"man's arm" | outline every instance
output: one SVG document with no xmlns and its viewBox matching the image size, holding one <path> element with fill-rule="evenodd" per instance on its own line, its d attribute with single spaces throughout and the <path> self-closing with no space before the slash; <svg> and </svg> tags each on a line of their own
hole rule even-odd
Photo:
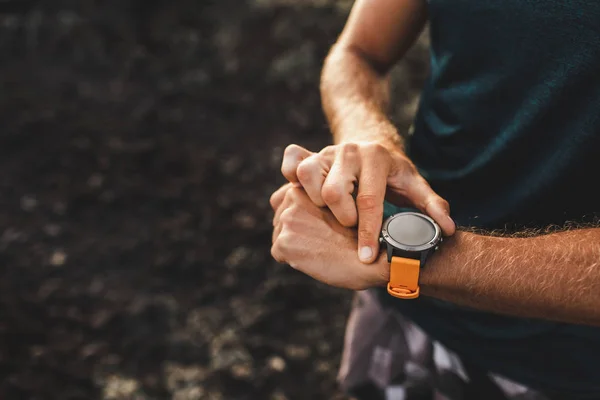
<svg viewBox="0 0 600 400">
<path fill-rule="evenodd" d="M 420 281 L 422 294 L 477 309 L 517 316 L 586 324 L 600 325 L 600 229 L 579 229 L 525 238 L 486 236 L 460 230 L 451 238 L 444 242 L 439 251 L 435 253 L 421 272 Z M 378 262 L 384 275 L 389 273 L 389 265 L 383 256 Z M 387 274 L 382 281 L 387 282 Z"/>
<path fill-rule="evenodd" d="M 442 244 L 439 251 L 433 254 L 420 274 L 421 294 L 481 310 L 517 316 L 600 326 L 600 228 L 583 228 L 526 238 L 488 236 L 460 230 Z M 271 204 L 275 212 L 272 254 L 278 261 L 286 263 L 314 278 L 329 285 L 355 290 L 362 290 L 373 287 L 385 287 L 389 279 L 390 266 L 385 251 L 381 253 L 376 263 L 368 265 L 359 261 L 354 250 L 357 237 L 355 229 L 343 227 L 328 209 L 316 206 L 303 190 L 287 184 L 272 195 Z"/>
<path fill-rule="evenodd" d="M 329 208 L 340 223 L 348 228 L 358 225 L 358 254 L 362 262 L 369 264 L 376 260 L 385 197 L 395 204 L 413 205 L 433 218 L 440 226 L 445 235 L 453 235 L 455 228 L 447 202 L 434 192 L 405 153 L 398 133 L 386 115 L 389 83 L 387 77 L 389 70 L 413 43 L 422 29 L 426 19 L 426 0 L 357 0 L 342 34 L 327 59 L 323 70 L 321 86 L 323 107 L 332 129 L 335 144 L 315 153 L 296 145 L 291 145 L 285 150 L 281 170 L 288 181 L 302 187 L 316 206 Z"/>
<path fill-rule="evenodd" d="M 412 45 L 423 28 L 427 17 L 425 0 L 358 0 L 355 4 L 343 32 L 327 58 L 322 72 L 321 89 L 323 107 L 331 128 L 335 143 L 362 141 L 372 141 L 402 147 L 401 139 L 395 128 L 386 115 L 389 104 L 389 72 L 392 67 Z"/>
</svg>

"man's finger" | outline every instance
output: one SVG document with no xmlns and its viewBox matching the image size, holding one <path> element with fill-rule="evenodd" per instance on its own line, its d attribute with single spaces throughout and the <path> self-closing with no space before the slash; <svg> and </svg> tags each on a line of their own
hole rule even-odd
<svg viewBox="0 0 600 400">
<path fill-rule="evenodd" d="M 291 184 L 288 184 L 289 189 L 286 191 L 280 204 L 275 211 L 273 220 L 273 224 L 275 227 L 279 225 L 281 215 L 283 211 L 289 208 L 295 204 L 301 206 L 305 211 L 311 212 L 318 209 L 311 201 L 307 195 L 304 189 L 295 187 Z"/>
<path fill-rule="evenodd" d="M 314 204 L 320 207 L 324 207 L 325 203 L 321 195 L 322 188 L 330 167 L 323 158 L 318 154 L 313 154 L 301 161 L 297 168 L 296 174 L 299 182 L 306 192 L 308 196 Z"/>
<path fill-rule="evenodd" d="M 356 202 L 358 213 L 358 247 L 359 259 L 365 263 L 370 263 L 377 259 L 379 252 L 379 239 L 383 216 L 383 211 L 387 182 L 387 175 L 388 171 L 386 165 L 371 162 L 363 166 L 360 177 Z"/>
<path fill-rule="evenodd" d="M 285 149 L 283 158 L 282 162 L 281 171 L 284 177 L 290 182 L 294 183 L 299 182 L 297 174 L 297 170 L 300 163 L 305 159 L 312 155 L 313 153 L 306 149 L 300 146 L 292 144 Z"/>
<path fill-rule="evenodd" d="M 450 210 L 448 202 L 435 193 L 427 182 L 421 176 L 416 176 L 414 180 L 408 183 L 405 196 L 420 210 L 435 220 L 442 230 L 445 236 L 449 236 L 454 234 L 456 230 L 456 226 L 450 215 Z"/>
<path fill-rule="evenodd" d="M 273 226 L 276 227 L 279 225 L 280 216 L 285 209 L 289 208 L 293 201 L 291 194 L 290 196 L 290 191 L 296 189 L 292 186 L 284 195 L 282 200 L 280 204 L 275 210 L 275 212 L 273 220 Z"/>
<path fill-rule="evenodd" d="M 283 201 L 288 190 L 294 186 L 290 183 L 289 183 L 287 184 L 286 184 L 281 187 L 271 195 L 270 200 L 270 204 L 272 208 L 274 211 L 278 209 Z"/>
<path fill-rule="evenodd" d="M 356 184 L 360 167 L 357 153 L 347 152 L 339 152 L 337 157 L 331 168 L 323 185 L 321 195 L 325 203 L 338 220 L 343 226 L 350 227 L 355 226 L 358 222 L 356 205 L 353 196 Z"/>
</svg>

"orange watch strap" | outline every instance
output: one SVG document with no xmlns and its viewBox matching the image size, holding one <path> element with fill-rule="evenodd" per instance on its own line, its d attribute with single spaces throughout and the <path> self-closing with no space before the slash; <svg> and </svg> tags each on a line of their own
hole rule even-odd
<svg viewBox="0 0 600 400">
<path fill-rule="evenodd" d="M 387 288 L 389 294 L 395 297 L 403 299 L 413 299 L 419 297 L 420 290 L 418 285 L 420 269 L 420 260 L 398 257 L 393 256 L 391 261 L 390 270 L 390 279 Z"/>
</svg>

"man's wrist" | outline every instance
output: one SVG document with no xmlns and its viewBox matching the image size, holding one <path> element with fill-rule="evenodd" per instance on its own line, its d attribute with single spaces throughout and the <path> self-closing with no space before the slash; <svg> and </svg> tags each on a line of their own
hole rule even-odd
<svg viewBox="0 0 600 400">
<path fill-rule="evenodd" d="M 401 137 L 395 128 L 389 122 L 385 123 L 377 124 L 379 126 L 369 126 L 361 128 L 354 125 L 345 129 L 341 127 L 335 130 L 334 137 L 335 144 L 339 144 L 353 142 L 365 142 L 376 143 L 382 145 L 391 151 L 400 151 L 404 152 L 404 144 Z"/>
<path fill-rule="evenodd" d="M 422 270 L 420 276 L 420 282 L 422 289 L 422 293 L 430 295 L 442 288 L 457 288 L 460 286 L 459 282 L 463 274 L 464 267 L 468 262 L 466 249 L 478 251 L 483 251 L 482 247 L 483 243 L 478 239 L 478 235 L 468 232 L 462 231 L 458 231 L 453 235 L 444 239 L 444 242 L 440 245 L 439 250 L 433 253 Z"/>
<path fill-rule="evenodd" d="M 434 291 L 439 287 L 443 287 L 452 286 L 451 280 L 453 275 L 447 273 L 448 266 L 453 265 L 455 269 L 461 246 L 468 245 L 477 246 L 473 242 L 476 235 L 468 232 L 462 232 L 458 231 L 452 236 L 445 238 L 438 251 L 432 254 L 423 267 L 420 272 L 419 283 L 423 294 L 428 294 Z M 390 264 L 387 258 L 387 252 L 382 248 L 379 258 L 373 265 L 376 272 L 373 284 L 374 287 L 385 287 L 389 281 L 390 277 Z"/>
</svg>

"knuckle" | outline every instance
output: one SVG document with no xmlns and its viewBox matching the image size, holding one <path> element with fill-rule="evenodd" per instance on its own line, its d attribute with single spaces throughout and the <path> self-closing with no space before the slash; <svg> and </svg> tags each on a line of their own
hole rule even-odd
<svg viewBox="0 0 600 400">
<path fill-rule="evenodd" d="M 402 166 L 399 170 L 399 174 L 397 175 L 399 178 L 399 184 L 404 187 L 406 191 L 413 193 L 418 193 L 429 188 L 429 185 L 412 164 L 409 163 Z"/>
<path fill-rule="evenodd" d="M 291 167 L 289 163 L 285 162 L 282 162 L 281 166 L 280 171 L 284 177 L 288 177 L 289 175 L 289 174 L 293 172 L 293 167 Z"/>
<path fill-rule="evenodd" d="M 272 209 L 275 209 L 275 206 L 274 195 L 271 195 L 269 201 L 269 203 Z"/>
<path fill-rule="evenodd" d="M 336 153 L 339 145 L 330 145 L 325 147 L 318 153 L 321 155 L 325 156 L 329 155 L 334 154 Z"/>
<path fill-rule="evenodd" d="M 431 196 L 426 196 L 415 204 L 419 210 L 425 211 L 429 205 L 430 204 L 432 203 L 433 199 Z"/>
<path fill-rule="evenodd" d="M 295 219 L 297 213 L 296 212 L 294 207 L 291 207 L 286 209 L 281 213 L 280 218 L 279 220 L 282 225 L 290 225 Z"/>
<path fill-rule="evenodd" d="M 448 211 L 450 210 L 450 206 L 447 200 L 443 199 L 444 198 L 439 198 L 439 204 L 444 210 Z"/>
<path fill-rule="evenodd" d="M 407 173 L 409 177 L 419 182 L 428 186 L 429 186 L 428 182 L 423 178 L 413 163 L 409 161 L 405 161 L 405 166 Z"/>
<path fill-rule="evenodd" d="M 347 154 L 354 154 L 358 153 L 359 149 L 359 145 L 355 143 L 345 143 L 341 145 L 341 147 L 342 151 Z"/>
<path fill-rule="evenodd" d="M 322 189 L 321 195 L 325 203 L 330 204 L 335 204 L 341 201 L 344 195 L 344 188 L 340 185 L 336 183 L 326 183 Z"/>
<path fill-rule="evenodd" d="M 289 228 L 297 226 L 298 222 L 302 221 L 305 215 L 305 211 L 300 206 L 296 205 L 292 205 L 281 213 L 280 219 L 280 223 L 284 226 Z"/>
<path fill-rule="evenodd" d="M 360 228 L 359 226 L 358 233 L 358 239 L 359 243 L 361 243 L 365 245 L 371 245 L 373 240 L 373 232 L 368 228 L 370 227 L 366 227 Z"/>
<path fill-rule="evenodd" d="M 373 194 L 369 193 L 359 193 L 356 198 L 357 207 L 360 211 L 365 212 L 374 212 L 379 210 L 383 205 L 377 196 Z"/>
<path fill-rule="evenodd" d="M 449 204 L 443 199 L 436 195 L 433 192 L 425 198 L 423 202 L 423 210 L 427 210 L 430 206 L 436 207 L 437 208 L 438 207 L 442 209 L 447 210 L 449 209 Z"/>
<path fill-rule="evenodd" d="M 279 253 L 285 257 L 289 251 L 293 242 L 292 235 L 288 232 L 283 231 L 279 236 L 276 243 L 277 247 L 278 247 Z"/>
<path fill-rule="evenodd" d="M 277 240 L 272 246 L 271 249 L 271 254 L 272 258 L 281 263 L 284 262 L 284 257 Z"/>
<path fill-rule="evenodd" d="M 336 216 L 338 220 L 339 223 L 343 226 L 348 228 L 355 227 L 357 224 L 357 215 L 347 211 L 340 211 Z"/>
<path fill-rule="evenodd" d="M 287 146 L 284 151 L 284 157 L 289 156 L 293 156 L 299 152 L 300 148 L 301 147 L 295 144 L 291 144 Z"/>
<path fill-rule="evenodd" d="M 358 228 L 358 236 L 359 240 L 363 241 L 366 239 L 370 239 L 371 231 L 371 225 L 363 222 Z"/>
<path fill-rule="evenodd" d="M 402 155 L 391 155 L 392 170 L 396 173 L 404 176 L 408 179 L 413 179 L 420 176 L 415 166 L 406 156 Z"/>
<path fill-rule="evenodd" d="M 293 201 L 295 198 L 296 194 L 294 189 L 298 189 L 296 188 L 290 188 L 290 189 L 286 191 L 285 196 L 285 200 L 288 201 Z"/>
<path fill-rule="evenodd" d="M 286 193 L 286 200 L 292 204 L 297 204 L 302 195 L 302 189 L 294 187 L 291 187 Z"/>
<path fill-rule="evenodd" d="M 385 146 L 379 143 L 369 143 L 365 145 L 365 149 L 371 154 L 375 156 L 382 157 L 386 156 L 390 153 L 389 152 Z"/>
<path fill-rule="evenodd" d="M 309 181 L 314 174 L 318 172 L 319 166 L 319 162 L 316 156 L 311 156 L 302 161 L 298 166 L 296 173 L 300 181 Z"/>
<path fill-rule="evenodd" d="M 276 193 L 273 193 L 270 197 L 269 202 L 271 206 L 272 209 L 275 209 L 277 205 L 276 202 Z"/>
</svg>

